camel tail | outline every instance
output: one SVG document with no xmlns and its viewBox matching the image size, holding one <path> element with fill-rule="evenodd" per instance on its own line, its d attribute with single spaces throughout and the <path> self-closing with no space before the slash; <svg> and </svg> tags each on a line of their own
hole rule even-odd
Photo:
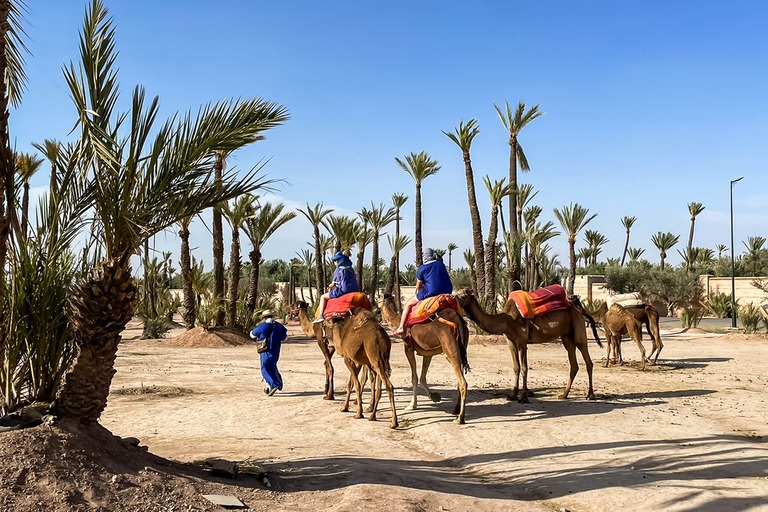
<svg viewBox="0 0 768 512">
<path fill-rule="evenodd" d="M 467 333 L 463 319 L 460 319 L 460 324 L 456 326 L 456 335 L 459 347 L 462 368 L 465 373 L 472 371 L 468 361 L 467 348 L 469 340 L 464 338 L 467 338 Z"/>
<path fill-rule="evenodd" d="M 600 348 L 603 348 L 603 345 L 599 338 L 596 328 L 596 323 L 593 317 L 587 313 L 585 309 L 581 303 L 578 296 L 571 296 L 567 299 L 575 309 L 585 317 L 589 320 L 593 333 L 596 342 Z"/>
</svg>

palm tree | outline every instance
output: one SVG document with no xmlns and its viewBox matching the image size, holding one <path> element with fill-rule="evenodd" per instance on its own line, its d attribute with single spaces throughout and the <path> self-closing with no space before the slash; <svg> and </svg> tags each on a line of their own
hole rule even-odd
<svg viewBox="0 0 768 512">
<path fill-rule="evenodd" d="M 237 305 L 239 296 L 238 292 L 241 272 L 241 265 L 240 231 L 247 219 L 256 215 L 257 204 L 256 197 L 249 195 L 242 195 L 236 199 L 232 205 L 226 203 L 222 203 L 222 212 L 231 227 L 231 243 L 227 290 L 227 314 L 226 323 L 228 328 L 234 328 L 237 320 Z"/>
<path fill-rule="evenodd" d="M 202 298 L 210 296 L 212 280 L 212 273 L 205 273 L 203 262 L 197 262 L 192 256 L 191 275 L 192 288 L 196 299 L 197 311 L 202 305 Z"/>
<path fill-rule="evenodd" d="M 409 198 L 404 194 L 396 193 L 392 195 L 393 205 L 396 211 L 396 216 L 395 223 L 396 227 L 395 234 L 395 240 L 398 240 L 400 236 L 400 219 L 401 221 L 400 211 Z M 400 285 L 401 281 L 400 276 L 400 267 L 399 252 L 397 252 L 397 259 L 395 269 L 395 288 L 394 290 L 396 302 L 399 310 L 401 303 L 402 305 L 401 296 L 401 292 Z"/>
<path fill-rule="evenodd" d="M 29 206 L 30 184 L 29 182 L 32 177 L 40 168 L 44 160 L 37 156 L 24 153 L 15 155 L 16 161 L 16 167 L 17 173 L 21 179 L 23 189 L 21 209 L 21 222 L 20 229 L 22 236 L 26 235 L 29 226 L 28 217 Z"/>
<path fill-rule="evenodd" d="M 330 214 L 323 221 L 323 225 L 333 237 L 334 241 L 334 252 L 344 252 L 349 255 L 349 252 L 356 242 L 357 221 L 353 218 L 346 216 L 338 216 Z"/>
<path fill-rule="evenodd" d="M 356 276 L 361 290 L 365 290 L 364 283 L 364 277 L 363 273 L 364 269 L 364 261 L 365 249 L 373 241 L 373 230 L 368 227 L 366 222 L 360 223 L 356 233 L 357 239 L 357 245 Z"/>
<path fill-rule="evenodd" d="M 532 290 L 539 287 L 539 271 L 538 260 L 541 255 L 541 251 L 547 241 L 561 234 L 553 228 L 555 228 L 553 222 L 549 221 L 545 224 L 537 223 L 526 228 L 525 235 L 530 246 L 529 261 L 529 266 L 527 272 L 528 282 L 527 289 Z"/>
<path fill-rule="evenodd" d="M 388 276 L 384 291 L 384 295 L 392 295 L 395 288 L 395 283 L 396 275 L 395 268 L 399 253 L 412 241 L 408 236 L 394 236 L 388 235 L 387 238 L 391 249 L 393 253 L 391 258 Z M 401 308 L 402 304 L 396 304 L 398 313 L 401 313 Z"/>
<path fill-rule="evenodd" d="M 517 221 L 519 230 L 523 231 L 523 213 L 527 206 L 534 197 L 538 195 L 539 191 L 533 192 L 533 184 L 519 183 L 517 190 Z"/>
<path fill-rule="evenodd" d="M 472 225 L 474 253 L 476 257 L 476 266 L 475 270 L 478 293 L 482 295 L 485 291 L 486 282 L 484 265 L 485 260 L 483 242 L 483 234 L 480 215 L 477 203 L 470 153 L 471 145 L 474 138 L 480 131 L 474 118 L 465 124 L 461 119 L 459 126 L 454 129 L 455 133 L 442 132 L 448 137 L 459 147 L 462 153 L 465 169 L 470 216 Z"/>
<path fill-rule="evenodd" d="M 267 202 L 258 207 L 256 214 L 245 219 L 243 229 L 252 244 L 252 250 L 248 253 L 251 264 L 251 271 L 248 296 L 246 302 L 246 309 L 250 312 L 255 311 L 258 293 L 259 272 L 263 245 L 278 229 L 297 216 L 295 212 L 282 213 L 286 205 L 281 203 L 274 205 Z"/>
<path fill-rule="evenodd" d="M 688 210 L 691 216 L 691 225 L 689 235 L 688 244 L 688 248 L 689 252 L 692 249 L 693 245 L 694 228 L 696 217 L 706 208 L 700 203 L 692 202 L 688 204 Z"/>
<path fill-rule="evenodd" d="M 454 243 L 450 243 L 447 245 L 448 263 L 448 269 L 449 273 L 451 271 L 452 263 L 452 252 L 459 247 L 459 246 Z"/>
<path fill-rule="evenodd" d="M 378 288 L 379 252 L 379 239 L 382 229 L 394 221 L 396 217 L 396 210 L 391 207 L 385 210 L 385 206 L 382 202 L 377 208 L 371 201 L 371 210 L 363 208 L 360 214 L 362 220 L 371 226 L 372 234 L 372 286 L 369 294 L 371 303 L 375 303 L 375 296 Z"/>
<path fill-rule="evenodd" d="M 576 266 L 575 244 L 578 233 L 592 220 L 598 215 L 596 213 L 588 217 L 589 209 L 583 207 L 577 203 L 571 203 L 560 210 L 554 209 L 554 214 L 562 227 L 564 232 L 568 234 L 569 252 L 569 261 L 570 261 L 567 292 L 569 295 L 573 295 Z"/>
<path fill-rule="evenodd" d="M 625 259 L 628 253 L 631 227 L 632 227 L 636 220 L 636 217 L 624 216 L 621 221 L 626 231 L 626 239 L 623 253 L 621 259 L 620 266 L 624 266 Z"/>
<path fill-rule="evenodd" d="M 539 104 L 526 111 L 526 103 L 520 102 L 513 114 L 508 102 L 505 102 L 506 111 L 502 112 L 501 108 L 494 103 L 495 108 L 502 123 L 509 136 L 508 143 L 510 147 L 509 166 L 509 183 L 512 193 L 509 198 L 510 233 L 514 234 L 522 229 L 517 222 L 517 164 L 520 163 L 520 169 L 525 172 L 530 170 L 527 158 L 518 140 L 518 136 L 524 127 L 532 121 L 545 113 L 539 111 Z M 510 291 L 514 282 L 520 280 L 520 264 L 518 255 L 515 260 L 508 265 L 508 277 Z"/>
<path fill-rule="evenodd" d="M 159 106 L 156 98 L 146 107 L 144 89 L 139 86 L 133 90 L 131 111 L 123 115 L 112 113 L 119 94 L 112 22 L 99 0 L 94 0 L 86 14 L 81 40 L 82 64 L 68 66 L 64 72 L 78 115 L 77 127 L 81 130 L 76 154 L 83 179 L 88 179 L 87 192 L 93 211 L 94 232 L 101 244 L 102 262 L 72 288 L 69 315 L 73 338 L 79 350 L 76 361 L 66 377 L 55 404 L 59 416 L 76 418 L 85 423 L 96 422 L 106 406 L 120 334 L 133 316 L 136 291 L 130 268 L 130 257 L 137 253 L 143 241 L 186 217 L 269 184 L 260 174 L 261 166 L 241 176 L 227 172 L 220 183 L 215 182 L 213 174 L 213 152 L 231 151 L 258 140 L 262 132 L 286 121 L 289 117 L 284 107 L 259 99 L 225 101 L 206 105 L 197 112 L 173 117 L 158 129 L 154 126 Z M 120 128 L 130 131 L 121 135 Z"/>
<path fill-rule="evenodd" d="M 313 228 L 314 243 L 315 249 L 316 279 L 319 294 L 322 294 L 326 287 L 323 265 L 323 258 L 321 252 L 321 243 L 319 227 L 325 217 L 334 211 L 332 209 L 324 210 L 322 202 L 312 207 L 307 203 L 305 209 L 298 209 L 298 211 L 304 215 L 311 224 Z"/>
<path fill-rule="evenodd" d="M 213 209 L 212 227 L 213 249 L 213 298 L 214 302 L 221 302 L 224 298 L 225 281 L 224 278 L 224 247 L 222 213 L 217 204 Z M 217 184 L 221 182 L 226 163 L 228 152 L 218 151 L 215 152 L 214 173 L 214 178 Z M 219 310 L 216 321 L 216 326 L 224 326 L 225 314 L 224 310 Z"/>
<path fill-rule="evenodd" d="M 723 244 L 718 244 L 716 245 L 716 249 L 718 252 L 718 259 L 722 257 L 722 253 L 727 250 L 727 246 Z"/>
<path fill-rule="evenodd" d="M 490 197 L 491 203 L 491 215 L 488 236 L 485 247 L 485 275 L 486 279 L 484 288 L 486 297 L 491 305 L 495 308 L 496 298 L 496 255 L 498 227 L 498 214 L 503 198 L 510 193 L 511 189 L 509 185 L 505 185 L 505 178 L 491 183 L 490 178 L 486 175 L 483 180 Z"/>
<path fill-rule="evenodd" d="M 421 187 L 422 183 L 426 178 L 435 174 L 439 171 L 441 167 L 437 165 L 437 161 L 431 159 L 425 151 L 416 154 L 412 152 L 405 156 L 405 161 L 395 158 L 396 161 L 404 171 L 408 173 L 415 181 L 416 186 L 415 205 L 415 236 L 416 266 L 420 266 L 423 264 L 422 243 L 422 214 Z"/>
<path fill-rule="evenodd" d="M 33 143 L 33 146 L 45 156 L 51 164 L 50 182 L 49 187 L 50 193 L 54 195 L 58 193 L 58 187 L 57 164 L 61 151 L 61 147 L 60 143 L 53 139 L 45 139 L 43 144 Z"/>
<path fill-rule="evenodd" d="M 310 303 L 314 303 L 314 298 L 312 286 L 312 271 L 311 273 L 313 262 L 313 254 L 309 249 L 305 249 L 299 253 L 296 253 L 302 263 L 305 267 L 307 271 L 307 286 L 309 290 L 310 298 Z"/>
<path fill-rule="evenodd" d="M 590 261 L 585 262 L 585 266 L 592 265 L 596 265 L 597 262 L 597 258 L 601 251 L 601 247 L 609 241 L 606 236 L 595 230 L 585 230 L 585 239 L 590 249 Z"/>
<path fill-rule="evenodd" d="M 181 240 L 180 257 L 180 264 L 183 283 L 183 300 L 184 310 L 183 319 L 188 330 L 194 328 L 197 314 L 195 296 L 193 288 L 193 282 L 191 258 L 189 243 L 190 232 L 189 228 L 192 220 L 192 216 L 182 218 L 178 220 L 179 231 L 179 236 Z"/>
<path fill-rule="evenodd" d="M 463 252 L 464 259 L 470 271 L 470 280 L 472 289 L 474 294 L 477 294 L 475 274 L 475 257 L 472 251 L 472 249 L 468 248 Z"/>
<path fill-rule="evenodd" d="M 659 231 L 656 235 L 652 235 L 652 243 L 656 246 L 660 253 L 660 267 L 662 271 L 665 266 L 665 259 L 667 255 L 667 251 L 671 249 L 679 240 L 679 235 L 674 235 L 670 232 L 663 233 Z"/>
<path fill-rule="evenodd" d="M 635 262 L 638 261 L 642 254 L 644 253 L 645 249 L 639 248 L 628 248 L 627 253 L 629 255 L 630 259 L 631 262 Z"/>
</svg>

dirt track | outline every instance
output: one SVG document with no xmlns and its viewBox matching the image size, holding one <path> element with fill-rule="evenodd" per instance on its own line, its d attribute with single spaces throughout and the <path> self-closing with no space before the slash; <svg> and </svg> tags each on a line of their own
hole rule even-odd
<svg viewBox="0 0 768 512">
<path fill-rule="evenodd" d="M 586 373 L 582 361 L 569 401 L 556 399 L 567 377 L 567 356 L 560 343 L 531 346 L 529 384 L 536 394 L 528 405 L 509 401 L 505 396 L 512 383 L 511 360 L 506 346 L 489 336 L 471 344 L 467 425 L 454 425 L 450 412 L 457 393 L 451 368 L 442 357 L 434 358 L 429 380 L 444 398 L 437 404 L 420 395 L 420 410 L 404 412 L 410 397 L 410 376 L 400 342 L 394 345 L 391 359 L 401 429 L 389 430 L 389 407 L 383 399 L 378 422 L 352 419 L 352 413 L 339 413 L 340 401 L 322 401 L 323 368 L 320 350 L 293 325 L 279 361 L 286 389 L 270 398 L 264 394 L 254 345 L 225 348 L 179 348 L 166 341 L 132 341 L 129 332 L 119 351 L 113 391 L 153 386 L 169 386 L 187 389 L 175 396 L 160 397 L 153 393 L 112 395 L 101 423 L 117 435 L 138 437 L 155 454 L 184 462 L 217 457 L 238 461 L 257 459 L 269 473 L 273 486 L 270 501 L 248 504 L 253 510 L 422 510 L 426 511 L 517 510 L 768 510 L 768 416 L 766 412 L 768 339 L 731 339 L 723 335 L 662 332 L 666 344 L 659 365 L 640 373 L 636 365 L 603 368 L 604 354 L 593 342 L 589 345 L 594 360 L 596 401 L 586 401 Z M 336 394 L 340 400 L 348 374 L 341 360 L 336 360 Z M 624 342 L 624 357 L 637 364 L 637 350 L 632 342 Z"/>
</svg>

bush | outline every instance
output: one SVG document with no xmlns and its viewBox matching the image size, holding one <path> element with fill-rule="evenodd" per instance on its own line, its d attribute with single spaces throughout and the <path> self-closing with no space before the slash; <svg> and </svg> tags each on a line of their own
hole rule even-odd
<svg viewBox="0 0 768 512">
<path fill-rule="evenodd" d="M 704 312 L 704 308 L 694 307 L 683 307 L 681 314 L 682 327 L 686 329 L 691 328 L 697 327 L 701 320 L 703 316 Z"/>
<path fill-rule="evenodd" d="M 141 339 L 159 339 L 164 338 L 171 328 L 166 319 L 162 317 L 158 317 L 156 318 L 147 318 L 144 322 L 144 327 Z"/>
<path fill-rule="evenodd" d="M 707 313 L 711 316 L 718 318 L 730 318 L 732 313 L 732 303 L 731 294 L 719 293 L 710 296 L 706 304 Z"/>
<path fill-rule="evenodd" d="M 207 331 L 216 324 L 216 320 L 220 312 L 224 310 L 225 302 L 223 299 L 206 305 L 201 305 L 198 309 L 196 321 L 197 325 L 202 327 Z"/>
<path fill-rule="evenodd" d="M 751 334 L 757 332 L 758 325 L 761 323 L 762 317 L 759 308 L 751 304 L 738 307 L 738 316 L 745 334 Z"/>
</svg>

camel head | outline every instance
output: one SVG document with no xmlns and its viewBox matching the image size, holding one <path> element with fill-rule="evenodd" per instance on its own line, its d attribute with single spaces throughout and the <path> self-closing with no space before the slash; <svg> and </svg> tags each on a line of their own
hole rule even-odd
<svg viewBox="0 0 768 512">
<path fill-rule="evenodd" d="M 291 309 L 308 309 L 309 305 L 309 304 L 304 301 L 298 301 L 290 305 Z"/>
<path fill-rule="evenodd" d="M 471 289 L 465 288 L 454 292 L 453 294 L 459 302 L 462 307 L 464 307 L 471 301 L 476 299 Z"/>
</svg>

